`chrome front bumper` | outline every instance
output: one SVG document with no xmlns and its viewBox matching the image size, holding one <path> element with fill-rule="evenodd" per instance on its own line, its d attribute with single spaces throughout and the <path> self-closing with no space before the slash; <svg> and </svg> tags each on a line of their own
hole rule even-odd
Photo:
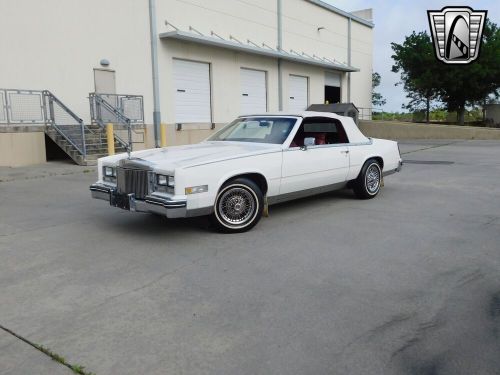
<svg viewBox="0 0 500 375">
<path fill-rule="evenodd" d="M 146 212 L 158 214 L 166 216 L 169 218 L 179 218 L 187 216 L 187 200 L 173 200 L 168 198 L 152 195 L 146 196 L 144 200 L 135 199 L 135 194 L 118 194 L 116 188 L 103 184 L 97 183 L 91 185 L 90 188 L 92 198 L 107 201 L 112 206 L 135 212 Z"/>
</svg>

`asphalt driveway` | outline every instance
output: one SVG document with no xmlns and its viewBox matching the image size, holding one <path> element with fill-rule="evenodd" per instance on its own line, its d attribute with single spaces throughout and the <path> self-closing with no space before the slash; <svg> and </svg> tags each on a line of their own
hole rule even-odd
<svg viewBox="0 0 500 375">
<path fill-rule="evenodd" d="M 205 219 L 169 220 L 151 215 L 125 212 L 89 198 L 88 186 L 96 177 L 76 166 L 63 174 L 30 174 L 30 179 L 19 174 L 0 183 L 0 325 L 31 342 L 49 348 L 71 364 L 78 364 L 97 374 L 456 374 L 500 374 L 500 141 L 414 141 L 400 144 L 406 163 L 401 173 L 388 177 L 378 198 L 367 201 L 356 200 L 349 190 L 270 207 L 270 218 L 263 218 L 252 232 L 230 236 L 211 232 Z M 0 328 L 0 374 L 63 374 L 71 371 Z"/>
</svg>

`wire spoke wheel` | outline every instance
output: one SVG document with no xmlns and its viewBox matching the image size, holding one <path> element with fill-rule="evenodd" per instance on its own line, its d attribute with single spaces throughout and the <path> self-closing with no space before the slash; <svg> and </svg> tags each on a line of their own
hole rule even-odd
<svg viewBox="0 0 500 375">
<path fill-rule="evenodd" d="M 382 168 L 381 163 L 374 159 L 368 159 L 364 164 L 357 179 L 353 181 L 352 187 L 355 194 L 358 198 L 363 199 L 369 199 L 373 198 L 378 195 L 382 185 L 383 179 Z"/>
<path fill-rule="evenodd" d="M 236 178 L 224 184 L 218 193 L 214 205 L 214 212 L 210 217 L 212 223 L 217 230 L 226 233 L 237 233 L 244 232 L 254 227 L 259 221 L 262 216 L 264 201 L 262 191 L 258 185 L 252 180 L 243 177 L 241 178 Z"/>
<path fill-rule="evenodd" d="M 218 209 L 222 218 L 227 222 L 234 225 L 241 225 L 246 223 L 252 216 L 255 211 L 255 199 L 249 191 L 243 188 L 233 188 L 226 191 L 221 195 L 218 206 Z"/>
<path fill-rule="evenodd" d="M 380 168 L 379 168 L 377 164 L 371 164 L 367 170 L 366 173 L 366 189 L 367 189 L 369 193 L 373 194 L 377 192 L 380 186 L 381 174 Z"/>
</svg>

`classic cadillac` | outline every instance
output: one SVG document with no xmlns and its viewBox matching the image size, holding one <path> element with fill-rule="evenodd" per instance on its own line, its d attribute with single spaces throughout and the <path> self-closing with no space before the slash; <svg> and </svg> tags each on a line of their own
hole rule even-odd
<svg viewBox="0 0 500 375">
<path fill-rule="evenodd" d="M 174 218 L 209 215 L 216 229 L 225 232 L 241 232 L 249 230 L 257 224 L 268 205 L 302 197 L 347 187 L 352 189 L 358 198 L 367 199 L 375 197 L 383 184 L 383 177 L 401 170 L 402 162 L 397 141 L 367 138 L 360 131 L 351 118 L 323 112 L 304 112 L 299 114 L 268 114 L 241 116 L 199 144 L 152 149 L 105 157 L 98 160 L 98 182 L 90 186 L 92 197 L 107 201 L 112 206 L 136 212 L 148 212 Z"/>
</svg>

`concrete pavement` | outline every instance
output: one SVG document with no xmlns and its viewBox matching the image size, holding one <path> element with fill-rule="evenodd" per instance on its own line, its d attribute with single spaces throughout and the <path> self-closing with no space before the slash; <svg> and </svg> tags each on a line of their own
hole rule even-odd
<svg viewBox="0 0 500 375">
<path fill-rule="evenodd" d="M 500 141 L 433 142 L 417 141 L 400 145 L 405 158 L 413 160 L 400 173 L 386 178 L 385 187 L 375 200 L 357 201 L 349 190 L 270 207 L 270 218 L 265 218 L 250 232 L 237 235 L 216 234 L 209 230 L 205 219 L 173 220 L 142 214 L 135 214 L 108 207 L 104 202 L 90 200 L 88 186 L 96 177 L 86 172 L 25 180 L 21 178 L 0 185 L 0 324 L 66 358 L 68 362 L 81 364 L 97 374 L 493 374 L 500 372 L 500 175 Z M 23 373 L 23 357 L 0 349 L 0 373 Z M 32 374 L 52 374 L 51 369 L 33 368 Z M 454 164 L 419 164 L 419 161 L 448 161 Z"/>
<path fill-rule="evenodd" d="M 44 354 L 24 342 L 0 329 L 0 373 L 4 375 L 11 374 L 40 374 L 63 375 L 70 375 L 74 373 L 68 368 L 54 361 Z"/>
</svg>

